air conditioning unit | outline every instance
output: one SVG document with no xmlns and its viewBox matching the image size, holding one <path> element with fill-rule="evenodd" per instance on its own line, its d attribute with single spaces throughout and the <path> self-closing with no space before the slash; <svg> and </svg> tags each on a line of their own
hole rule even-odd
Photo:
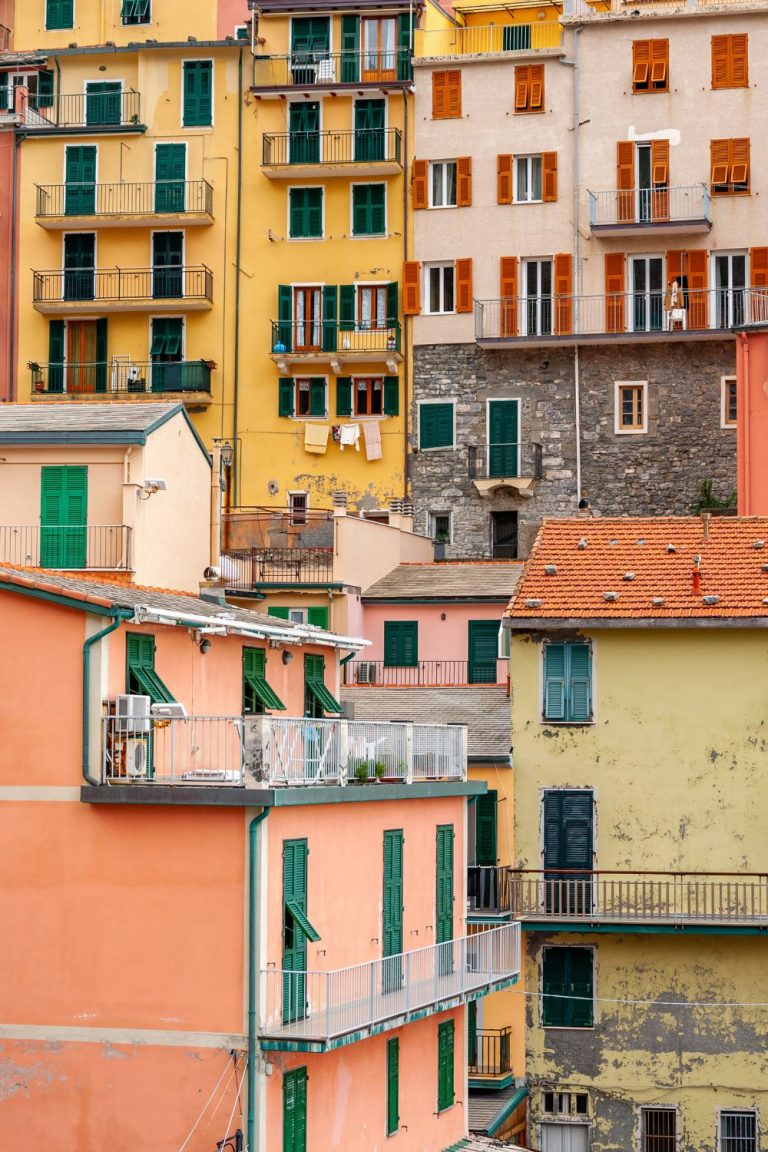
<svg viewBox="0 0 768 1152">
<path fill-rule="evenodd" d="M 115 699 L 115 713 L 116 721 L 115 730 L 123 734 L 137 734 L 149 732 L 151 727 L 150 714 L 150 697 L 146 695 L 129 695 L 118 695 Z"/>
<path fill-rule="evenodd" d="M 148 738 L 136 737 L 130 737 L 125 740 L 123 756 L 126 776 L 133 779 L 147 776 L 148 760 Z"/>
<path fill-rule="evenodd" d="M 360 661 L 356 666 L 356 684 L 367 684 L 371 685 L 376 683 L 376 666 L 375 662 L 370 662 Z"/>
<path fill-rule="evenodd" d="M 151 706 L 151 714 L 154 719 L 182 719 L 187 717 L 187 712 L 185 706 L 181 703 L 175 701 L 166 703 L 156 703 Z"/>
</svg>

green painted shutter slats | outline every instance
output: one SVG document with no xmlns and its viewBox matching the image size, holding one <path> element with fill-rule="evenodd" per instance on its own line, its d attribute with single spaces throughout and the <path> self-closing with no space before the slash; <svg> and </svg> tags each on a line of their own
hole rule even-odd
<svg viewBox="0 0 768 1152">
<path fill-rule="evenodd" d="M 93 146 L 67 146 L 65 150 L 65 197 L 64 210 L 66 215 L 91 214 L 95 211 L 97 147 Z"/>
<path fill-rule="evenodd" d="M 293 918 L 296 925 L 308 941 L 312 942 L 316 942 L 320 940 L 320 936 L 298 904 L 293 901 L 287 901 L 286 906 L 287 910 Z"/>
<path fill-rule="evenodd" d="M 565 644 L 547 644 L 544 649 L 544 715 L 546 719 L 557 720 L 564 720 L 566 716 L 565 675 L 566 648 Z"/>
<path fill-rule="evenodd" d="M 293 377 L 280 377 L 278 384 L 278 415 L 284 417 L 289 417 L 294 415 L 295 388 Z M 271 614 L 273 609 L 268 609 Z"/>
<path fill-rule="evenodd" d="M 185 61 L 183 67 L 183 126 L 188 127 L 203 127 L 212 125 L 212 93 L 213 65 L 211 61 Z"/>
<path fill-rule="evenodd" d="M 355 160 L 359 162 L 385 161 L 385 130 L 386 108 L 385 101 L 378 99 L 356 100 L 354 116 L 354 150 Z"/>
<path fill-rule="evenodd" d="M 308 843 L 306 839 L 284 840 L 283 852 L 283 1021 L 288 1022 L 302 1019 L 306 1012 L 306 996 L 307 936 L 295 920 L 290 905 L 306 916 L 307 909 Z"/>
<path fill-rule="evenodd" d="M 85 568 L 87 560 L 87 526 L 88 470 L 86 466 L 43 466 L 41 470 L 40 565 L 45 568 Z"/>
<path fill-rule="evenodd" d="M 399 413 L 399 377 L 395 376 L 388 376 L 384 378 L 383 405 L 383 409 L 384 415 L 391 416 L 397 416 Z"/>
<path fill-rule="evenodd" d="M 568 645 L 570 660 L 569 691 L 570 719 L 574 721 L 589 721 L 591 714 L 591 657 L 589 644 L 573 643 Z"/>
<path fill-rule="evenodd" d="M 323 192 L 322 188 L 294 188 L 289 190 L 289 233 L 292 238 L 304 239 L 309 238 L 322 238 Z"/>
<path fill-rule="evenodd" d="M 322 291 L 323 345 L 323 351 L 335 351 L 337 346 L 337 322 L 338 290 L 335 285 L 325 285 Z"/>
<path fill-rule="evenodd" d="M 554 947 L 546 949 L 543 954 L 542 967 L 542 1021 L 545 1027 L 591 1027 L 594 1022 L 593 1004 L 594 988 L 592 949 L 587 948 Z"/>
<path fill-rule="evenodd" d="M 52 392 L 63 392 L 63 369 L 65 338 L 64 320 L 51 320 L 49 326 L 49 367 L 48 390 Z"/>
<path fill-rule="evenodd" d="M 152 287 L 153 297 L 162 299 L 179 298 L 184 296 L 183 273 L 183 261 L 184 233 L 179 231 L 162 231 L 153 233 L 152 240 Z"/>
<path fill-rule="evenodd" d="M 383 235 L 386 230 L 386 185 L 382 184 L 353 185 L 352 201 L 353 235 Z"/>
<path fill-rule="evenodd" d="M 69 233 L 64 236 L 64 299 L 69 300 L 93 300 L 95 293 L 95 235 L 91 233 Z"/>
<path fill-rule="evenodd" d="M 498 621 L 468 621 L 468 682 L 495 684 L 498 647 Z"/>
<path fill-rule="evenodd" d="M 308 622 L 309 625 L 325 629 L 327 629 L 329 624 L 329 609 L 326 607 L 314 606 L 316 607 L 309 607 L 307 612 Z"/>
<path fill-rule="evenodd" d="M 384 666 L 416 666 L 418 662 L 418 621 L 385 621 L 384 626 Z"/>
<path fill-rule="evenodd" d="M 438 1111 L 442 1111 L 452 1106 L 454 1102 L 454 1033 L 455 1027 L 453 1019 L 439 1024 L 438 1029 Z"/>
<path fill-rule="evenodd" d="M 393 1135 L 399 1128 L 399 1038 L 393 1038 L 387 1041 L 386 1055 L 387 1069 L 387 1135 Z"/>
<path fill-rule="evenodd" d="M 452 946 L 448 943 L 453 940 L 454 866 L 454 825 L 441 825 L 436 829 L 436 944 L 447 946 L 439 952 L 439 972 L 445 974 L 453 970 L 453 957 Z"/>
<path fill-rule="evenodd" d="M 336 383 L 336 416 L 352 416 L 352 381 L 350 377 L 339 377 Z"/>
<path fill-rule="evenodd" d="M 360 75 L 360 17 L 356 15 L 343 15 L 341 23 L 341 83 L 358 83 Z"/>
<path fill-rule="evenodd" d="M 384 958 L 397 957 L 383 964 L 383 991 L 386 993 L 402 987 L 402 961 L 399 954 L 403 952 L 403 850 L 404 838 L 402 829 L 384 831 L 383 846 L 383 916 L 382 933 Z"/>
<path fill-rule="evenodd" d="M 517 400 L 501 401 L 488 401 L 488 457 L 489 477 L 499 478 L 504 477 L 513 478 L 518 475 L 519 440 L 518 419 L 519 406 Z"/>
<path fill-rule="evenodd" d="M 290 352 L 292 348 L 292 319 L 293 297 L 292 288 L 288 285 L 278 285 L 278 340 L 283 346 L 285 351 Z"/>
<path fill-rule="evenodd" d="M 330 45 L 330 18 L 326 17 L 294 17 L 291 24 L 291 49 L 292 53 L 311 55 L 314 60 L 320 59 L 328 54 Z"/>
<path fill-rule="evenodd" d="M 497 862 L 497 805 L 498 795 L 496 790 L 491 790 L 477 797 L 475 804 L 475 856 L 477 865 L 484 867 L 494 867 Z"/>
<path fill-rule="evenodd" d="M 279 710 L 285 710 L 285 706 L 266 680 L 266 652 L 262 649 L 245 647 L 243 651 L 243 696 L 245 712 L 256 712 L 264 709 Z"/>
<path fill-rule="evenodd" d="M 307 1068 L 303 1067 L 283 1073 L 283 1133 L 282 1152 L 306 1152 L 307 1126 Z"/>
<path fill-rule="evenodd" d="M 412 80 L 412 66 L 411 62 L 412 52 L 412 18 L 410 13 L 398 15 L 398 65 L 397 72 L 398 80 Z"/>
<path fill-rule="evenodd" d="M 39 72 L 38 77 L 38 91 L 36 100 L 31 101 L 33 107 L 42 108 L 53 107 L 54 85 L 54 75 L 52 70 L 48 69 L 44 69 Z"/>
<path fill-rule="evenodd" d="M 544 645 L 544 719 L 587 723 L 591 719 L 592 709 L 591 670 L 591 647 L 584 643 L 557 643 Z"/>
<path fill-rule="evenodd" d="M 454 434 L 453 427 L 453 403 L 420 404 L 419 415 L 419 449 L 425 449 L 447 447 L 452 447 Z"/>
<path fill-rule="evenodd" d="M 545 792 L 543 799 L 545 891 L 547 910 L 555 912 L 561 909 L 573 913 L 588 912 L 592 906 L 591 871 L 593 867 L 593 819 L 594 797 L 591 790 L 576 790 L 553 789 Z"/>
<path fill-rule="evenodd" d="M 155 209 L 156 213 L 185 212 L 186 188 L 185 180 L 186 174 L 186 145 L 182 143 L 168 143 L 155 145 Z"/>
<path fill-rule="evenodd" d="M 393 327 L 397 324 L 399 317 L 399 286 L 397 282 L 390 282 L 387 286 L 387 323 L 388 327 Z"/>
<path fill-rule="evenodd" d="M 305 714 L 320 718 L 325 713 L 339 713 L 343 710 L 325 685 L 325 657 L 305 654 Z"/>
<path fill-rule="evenodd" d="M 324 378 L 310 378 L 309 385 L 309 415 L 312 417 L 323 417 L 327 415 L 326 394 L 326 382 Z"/>
<path fill-rule="evenodd" d="M 320 104 L 316 102 L 298 104 L 294 102 L 289 106 L 289 164 L 315 164 L 320 162 Z"/>
<path fill-rule="evenodd" d="M 126 637 L 126 689 L 128 693 L 148 695 L 153 703 L 173 703 L 176 699 L 157 674 L 154 667 L 155 651 L 155 639 L 153 635 L 129 633 Z"/>
<path fill-rule="evenodd" d="M 66 29 L 74 28 L 74 0 L 46 0 L 46 18 L 45 25 L 47 30 Z"/>
<path fill-rule="evenodd" d="M 120 81 L 101 81 L 86 83 L 86 125 L 113 126 L 121 124 L 122 85 Z"/>
<path fill-rule="evenodd" d="M 267 610 L 267 614 L 276 618 L 287 620 L 289 619 L 289 608 L 280 606 L 270 606 Z"/>
<path fill-rule="evenodd" d="M 354 330 L 356 321 L 355 314 L 355 304 L 356 294 L 355 285 L 340 285 L 339 300 L 340 305 L 339 318 L 339 328 L 344 331 Z"/>
</svg>

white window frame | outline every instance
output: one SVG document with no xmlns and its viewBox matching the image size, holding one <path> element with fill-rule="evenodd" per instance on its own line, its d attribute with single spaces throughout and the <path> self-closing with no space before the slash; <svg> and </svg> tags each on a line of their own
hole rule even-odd
<svg viewBox="0 0 768 1152">
<path fill-rule="evenodd" d="M 287 510 L 290 526 L 306 524 L 306 520 L 294 520 L 294 516 L 297 515 L 297 511 L 294 507 L 293 497 L 303 497 L 305 501 L 304 507 L 301 513 L 304 515 L 309 512 L 310 506 L 310 494 L 309 490 L 291 490 L 289 489 L 287 493 Z"/>
<path fill-rule="evenodd" d="M 289 242 L 310 243 L 321 241 L 325 239 L 326 225 L 326 208 L 325 185 L 303 185 L 297 186 L 289 185 L 287 190 L 286 205 L 287 216 L 286 221 L 286 236 Z M 314 190 L 319 189 L 322 194 L 321 219 L 321 233 L 317 236 L 292 236 L 291 231 L 291 194 L 298 190 Z"/>
<path fill-rule="evenodd" d="M 513 203 L 518 204 L 543 203 L 543 155 L 539 153 L 531 154 L 515 155 L 513 163 Z M 529 195 L 525 198 L 518 198 L 518 165 L 525 164 L 527 171 L 526 179 L 529 193 L 532 187 L 532 162 L 538 159 L 540 168 L 539 182 L 541 194 L 537 199 Z"/>
<path fill-rule="evenodd" d="M 330 416 L 329 399 L 329 380 L 327 375 L 312 375 L 307 371 L 298 372 L 293 374 L 294 388 L 294 410 L 292 419 L 303 421 L 314 421 L 327 422 Z M 317 416 L 298 412 L 298 406 L 296 401 L 297 391 L 299 381 L 310 381 L 313 379 L 324 379 L 324 384 L 325 410 L 323 415 Z"/>
<path fill-rule="evenodd" d="M 385 413 L 383 412 L 384 400 L 384 375 L 377 373 L 364 374 L 360 372 L 355 375 L 354 374 L 350 377 L 352 389 L 352 420 L 381 420 L 385 418 Z M 362 380 L 365 381 L 381 381 L 381 389 L 382 413 L 359 414 L 356 412 L 357 382 Z"/>
<path fill-rule="evenodd" d="M 419 452 L 423 452 L 455 450 L 457 446 L 456 441 L 456 401 L 452 399 L 431 399 L 418 401 L 417 424 L 418 448 Z M 421 446 L 420 438 L 421 420 L 421 407 L 435 404 L 451 404 L 453 411 L 453 417 L 452 421 L 453 433 L 452 443 L 432 448 L 425 448 Z"/>
<path fill-rule="evenodd" d="M 755 1120 L 755 1152 L 759 1152 L 761 1135 L 760 1128 L 760 1113 L 758 1108 L 749 1108 L 732 1107 L 717 1109 L 716 1114 L 717 1129 L 716 1136 L 716 1144 L 717 1152 L 730 1152 L 723 1144 L 722 1125 L 722 1118 L 724 1114 L 740 1114 L 754 1116 Z"/>
<path fill-rule="evenodd" d="M 614 431 L 616 435 L 626 436 L 647 434 L 648 428 L 648 380 L 621 380 L 614 383 Z M 640 388 L 642 392 L 642 426 L 628 428 L 621 425 L 621 392 L 622 388 Z"/>
<path fill-rule="evenodd" d="M 503 620 L 499 627 L 497 649 L 497 659 L 508 662 L 511 657 L 511 630 L 504 626 Z"/>
<path fill-rule="evenodd" d="M 431 209 L 452 209 L 458 207 L 458 173 L 456 160 L 437 160 L 428 162 L 428 207 Z M 441 181 L 443 194 L 445 197 L 446 187 L 446 165 L 453 165 L 454 169 L 454 187 L 455 201 L 453 204 L 445 203 L 436 204 L 433 200 L 433 172 L 435 168 L 439 167 L 443 169 L 442 179 Z"/>
<path fill-rule="evenodd" d="M 675 1146 L 679 1149 L 681 1138 L 680 1111 L 679 1105 L 671 1104 L 664 1104 L 656 1105 L 649 1104 L 637 1106 L 637 1152 L 645 1152 L 644 1145 L 643 1118 L 644 1112 L 659 1111 L 669 1111 L 675 1113 Z"/>
<path fill-rule="evenodd" d="M 736 420 L 731 422 L 728 418 L 728 394 L 729 384 L 738 382 L 736 375 L 722 375 L 720 379 L 721 381 L 721 429 L 735 430 L 738 425 L 738 395 L 737 398 L 737 405 Z"/>
<path fill-rule="evenodd" d="M 429 509 L 428 512 L 428 535 L 433 542 L 437 542 L 436 537 L 435 519 L 438 517 L 447 517 L 448 521 L 448 540 L 443 542 L 449 545 L 453 543 L 453 510 L 447 510 Z"/>
<path fill-rule="evenodd" d="M 389 212 L 389 188 L 386 181 L 377 180 L 357 181 L 350 184 L 349 217 L 349 237 L 353 240 L 366 240 L 388 238 Z M 384 228 L 383 232 L 358 233 L 354 232 L 354 188 L 364 186 L 380 186 L 384 188 Z"/>
<path fill-rule="evenodd" d="M 455 261 L 436 261 L 423 264 L 422 288 L 424 307 L 423 311 L 425 315 L 456 315 L 456 282 Z M 438 310 L 432 311 L 429 307 L 430 300 L 429 283 L 429 274 L 433 269 L 450 270 L 453 278 L 453 306 L 449 311 L 442 307 Z M 445 291 L 445 283 L 441 275 L 440 284 L 440 303 L 444 305 Z"/>
</svg>

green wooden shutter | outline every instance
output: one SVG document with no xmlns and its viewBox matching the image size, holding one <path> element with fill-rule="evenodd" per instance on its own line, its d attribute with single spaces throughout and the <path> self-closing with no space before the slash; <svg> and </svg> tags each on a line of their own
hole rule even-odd
<svg viewBox="0 0 768 1152">
<path fill-rule="evenodd" d="M 322 290 L 323 343 L 323 351 L 335 352 L 337 345 L 337 309 L 338 291 L 336 285 L 325 285 Z"/>
<path fill-rule="evenodd" d="M 150 0 L 123 0 L 121 16 L 121 20 L 124 25 L 133 25 L 146 23 L 150 23 Z"/>
<path fill-rule="evenodd" d="M 498 621 L 468 621 L 468 682 L 495 684 L 498 647 Z"/>
<path fill-rule="evenodd" d="M 454 868 L 454 825 L 441 825 L 436 829 L 436 943 L 441 944 L 453 939 Z M 449 970 L 442 963 L 441 970 Z"/>
<path fill-rule="evenodd" d="M 292 348 L 292 323 L 293 293 L 290 285 L 278 285 L 278 339 L 285 351 L 290 352 Z"/>
<path fill-rule="evenodd" d="M 344 331 L 349 331 L 354 330 L 356 322 L 355 311 L 356 290 L 354 285 L 341 285 L 339 297 L 340 301 L 339 324 L 339 328 Z"/>
<path fill-rule="evenodd" d="M 572 643 L 567 646 L 569 660 L 567 701 L 568 705 L 567 713 L 570 720 L 575 722 L 582 721 L 588 721 L 591 717 L 591 658 L 590 645 L 583 643 Z"/>
<path fill-rule="evenodd" d="M 304 839 L 284 840 L 283 847 L 283 954 L 282 958 L 283 978 L 283 1021 L 288 1022 L 302 1019 L 306 1012 L 306 980 L 304 975 L 307 965 L 307 937 L 296 922 L 295 918 L 288 906 L 293 904 L 302 915 L 307 913 L 308 840 Z"/>
<path fill-rule="evenodd" d="M 49 357 L 48 392 L 63 392 L 63 369 L 65 338 L 64 320 L 51 320 L 49 324 Z"/>
<path fill-rule="evenodd" d="M 283 1073 L 283 1137 L 282 1152 L 306 1152 L 307 1128 L 307 1068 L 303 1067 Z"/>
<path fill-rule="evenodd" d="M 212 125 L 212 89 L 213 65 L 211 61 L 185 61 L 183 67 L 183 123 L 184 127 L 207 126 Z"/>
<path fill-rule="evenodd" d="M 360 74 L 360 17 L 356 15 L 343 15 L 341 22 L 341 83 L 358 83 Z"/>
<path fill-rule="evenodd" d="M 47 108 L 53 106 L 54 98 L 54 74 L 52 70 L 48 69 L 43 69 L 38 74 L 38 87 L 37 98 L 32 104 L 38 108 Z"/>
<path fill-rule="evenodd" d="M 289 108 L 289 163 L 316 164 L 320 162 L 320 103 L 314 101 L 307 103 L 292 103 Z"/>
<path fill-rule="evenodd" d="M 291 23 L 291 53 L 301 53 L 312 54 L 317 60 L 329 52 L 330 40 L 330 21 L 327 17 L 294 17 Z"/>
<path fill-rule="evenodd" d="M 591 870 L 593 862 L 593 791 L 586 789 L 571 790 L 553 789 L 544 792 L 544 869 L 549 870 Z"/>
<path fill-rule="evenodd" d="M 450 1020 L 438 1024 L 438 1111 L 442 1111 L 452 1106 L 454 1101 L 454 1021 Z"/>
<path fill-rule="evenodd" d="M 490 401 L 488 407 L 488 465 L 490 477 L 508 477 L 513 478 L 518 475 L 519 433 L 518 424 L 519 404 L 515 399 L 506 401 Z"/>
<path fill-rule="evenodd" d="M 294 377 L 280 377 L 278 385 L 278 415 L 284 417 L 289 417 L 294 415 L 295 392 Z"/>
<path fill-rule="evenodd" d="M 590 948 L 553 947 L 544 950 L 542 962 L 542 989 L 543 993 L 542 1022 L 545 1027 L 591 1027 L 594 1021 L 593 1006 L 593 954 Z"/>
<path fill-rule="evenodd" d="M 385 621 L 384 626 L 384 666 L 416 666 L 418 662 L 418 621 Z"/>
<path fill-rule="evenodd" d="M 46 0 L 46 18 L 45 25 L 47 30 L 69 29 L 74 27 L 74 0 Z"/>
<path fill-rule="evenodd" d="M 329 609 L 326 607 L 309 607 L 307 612 L 308 624 L 320 628 L 327 629 L 329 625 Z"/>
<path fill-rule="evenodd" d="M 338 377 L 336 384 L 336 416 L 352 416 L 352 381 L 350 377 Z"/>
<path fill-rule="evenodd" d="M 284 620 L 289 620 L 289 614 L 290 610 L 288 607 L 278 606 L 270 606 L 267 610 L 267 615 Z"/>
<path fill-rule="evenodd" d="M 382 930 L 384 959 L 395 956 L 397 959 L 383 965 L 383 991 L 389 992 L 402 987 L 402 961 L 399 955 L 403 950 L 403 829 L 384 831 L 383 846 L 383 921 Z"/>
<path fill-rule="evenodd" d="M 390 282 L 387 286 L 387 323 L 388 327 L 395 327 L 399 318 L 399 286 L 397 282 Z"/>
<path fill-rule="evenodd" d="M 120 81 L 101 81 L 86 83 L 86 125 L 115 126 L 121 124 L 122 112 L 122 85 Z"/>
<path fill-rule="evenodd" d="M 574 998 L 569 1003 L 570 1027 L 590 1027 L 594 1024 L 593 1001 L 593 954 L 590 948 L 570 948 L 569 953 L 569 991 Z"/>
<path fill-rule="evenodd" d="M 67 215 L 90 214 L 95 211 L 97 147 L 93 146 L 67 146 L 65 150 L 65 185 L 64 210 Z"/>
<path fill-rule="evenodd" d="M 285 706 L 266 680 L 266 653 L 264 649 L 245 647 L 243 651 L 243 712 L 248 713 L 262 713 L 264 709 L 277 710 L 285 710 Z"/>
<path fill-rule="evenodd" d="M 289 230 L 291 238 L 322 238 L 322 212 L 323 190 L 319 188 L 294 188 L 289 190 Z"/>
<path fill-rule="evenodd" d="M 128 633 L 126 637 L 126 692 L 131 693 L 148 695 L 152 703 L 168 703 L 174 701 L 174 697 L 155 671 L 154 665 L 155 655 L 155 639 L 153 635 Z"/>
<path fill-rule="evenodd" d="M 395 376 L 388 376 L 384 378 L 383 405 L 383 409 L 384 415 L 391 416 L 397 416 L 399 413 L 399 377 Z"/>
<path fill-rule="evenodd" d="M 399 80 L 412 80 L 412 66 L 411 62 L 412 50 L 411 15 L 407 13 L 398 15 L 398 64 L 397 75 Z"/>
<path fill-rule="evenodd" d="M 477 1064 L 478 1047 L 477 1024 L 477 1000 L 470 1000 L 467 1005 L 468 1059 L 468 1064 L 471 1071 Z"/>
<path fill-rule="evenodd" d="M 186 189 L 185 179 L 186 175 L 186 143 L 166 143 L 155 145 L 155 211 L 161 213 L 185 211 Z"/>
<path fill-rule="evenodd" d="M 453 403 L 421 403 L 419 410 L 419 448 L 424 449 L 446 447 L 452 447 L 454 438 L 453 425 Z"/>
<path fill-rule="evenodd" d="M 399 1039 L 395 1037 L 387 1041 L 386 1058 L 387 1068 L 386 1072 L 387 1092 L 387 1135 L 393 1135 L 399 1128 Z"/>
<path fill-rule="evenodd" d="M 95 384 L 97 392 L 106 392 L 107 386 L 108 346 L 108 320 L 105 316 L 96 320 L 96 361 Z"/>
<path fill-rule="evenodd" d="M 353 235 L 383 235 L 386 230 L 386 186 L 382 184 L 353 185 L 352 201 Z"/>
<path fill-rule="evenodd" d="M 496 790 L 490 790 L 485 794 L 478 796 L 474 806 L 475 812 L 475 853 L 476 865 L 484 867 L 494 867 L 497 862 L 497 814 L 498 794 Z"/>
<path fill-rule="evenodd" d="M 42 466 L 41 471 L 40 553 L 40 566 L 46 568 L 85 568 L 87 563 L 87 516 L 88 470 L 86 466 Z"/>
<path fill-rule="evenodd" d="M 309 385 L 309 415 L 313 417 L 323 417 L 327 415 L 326 392 L 327 390 L 325 378 L 310 378 Z"/>
<path fill-rule="evenodd" d="M 542 1022 L 543 1026 L 560 1027 L 565 1026 L 568 1014 L 567 1000 L 565 1000 L 567 980 L 566 970 L 567 966 L 566 956 L 568 948 L 548 948 L 543 951 L 542 966 Z"/>
<path fill-rule="evenodd" d="M 564 720 L 566 716 L 565 670 L 566 654 L 566 646 L 561 643 L 550 643 L 544 645 L 544 718 L 551 720 Z"/>
<path fill-rule="evenodd" d="M 357 162 L 377 162 L 385 160 L 385 139 L 386 105 L 384 100 L 376 99 L 368 99 L 355 101 L 354 120 L 354 157 Z"/>
</svg>

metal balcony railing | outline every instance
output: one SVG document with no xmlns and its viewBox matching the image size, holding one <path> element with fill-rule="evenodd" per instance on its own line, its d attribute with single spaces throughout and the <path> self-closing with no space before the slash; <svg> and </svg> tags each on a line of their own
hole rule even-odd
<svg viewBox="0 0 768 1152">
<path fill-rule="evenodd" d="M 512 907 L 513 890 L 512 885 L 512 874 L 509 866 L 489 866 L 469 865 L 467 873 L 467 888 L 468 914 L 477 916 L 510 914 Z"/>
<path fill-rule="evenodd" d="M 250 553 L 252 549 L 274 552 L 283 549 L 306 548 L 313 550 L 334 548 L 334 515 L 331 509 L 310 509 L 303 506 L 288 511 L 284 507 L 238 507 L 222 514 L 222 534 L 224 550 Z"/>
<path fill-rule="evenodd" d="M 624 190 L 589 191 L 590 223 L 592 228 L 648 225 L 650 229 L 656 229 L 665 223 L 692 223 L 699 222 L 711 225 L 711 198 L 708 187 L 701 182 L 693 185 L 659 188 Z"/>
<path fill-rule="evenodd" d="M 385 129 L 376 130 L 299 132 L 280 134 L 263 134 L 262 166 L 266 167 L 282 165 L 319 165 L 388 163 L 401 164 L 402 140 L 401 131 L 395 128 Z"/>
<path fill-rule="evenodd" d="M 534 442 L 507 442 L 487 445 L 467 445 L 468 479 L 521 478 L 541 479 L 543 475 L 542 456 L 542 446 Z"/>
<path fill-rule="evenodd" d="M 768 874 L 736 873 L 585 871 L 557 872 L 520 870 L 511 872 L 513 915 L 524 919 L 555 922 L 660 923 L 678 925 L 732 925 L 768 927 Z"/>
<path fill-rule="evenodd" d="M 123 717 L 108 715 L 103 718 L 103 784 L 218 785 L 243 785 L 243 721 L 241 717 L 227 716 L 197 716 L 166 718 Z"/>
<path fill-rule="evenodd" d="M 412 79 L 411 53 L 409 48 L 394 48 L 390 51 L 368 51 L 352 50 L 339 53 L 332 53 L 319 48 L 299 51 L 279 56 L 255 56 L 254 61 L 254 88 L 317 87 L 331 87 L 341 84 L 391 84 L 399 82 L 409 83 Z"/>
<path fill-rule="evenodd" d="M 372 686 L 379 687 L 402 686 L 412 687 L 475 686 L 505 684 L 507 674 L 498 672 L 499 665 L 497 661 L 473 662 L 472 666 L 465 660 L 437 660 L 419 661 L 413 665 L 391 666 L 380 660 L 374 661 L 359 659 L 348 662 L 343 667 L 343 684 L 348 687 Z"/>
<path fill-rule="evenodd" d="M 80 526 L 0 525 L 0 562 L 11 566 L 61 569 L 101 569 L 127 571 L 131 569 L 131 529 L 126 525 L 88 525 Z"/>
<path fill-rule="evenodd" d="M 415 34 L 415 57 L 444 57 L 493 54 L 549 52 L 561 49 L 563 44 L 563 30 L 555 19 L 535 24 L 498 24 L 430 30 L 417 30 Z"/>
<path fill-rule="evenodd" d="M 665 338 L 690 331 L 727 332 L 744 325 L 768 323 L 768 289 L 733 288 L 701 289 L 681 289 L 681 307 L 665 309 L 665 292 L 661 288 L 649 291 L 575 296 L 557 295 L 534 297 L 514 297 L 475 301 L 476 340 L 481 344 L 487 341 L 503 344 L 527 341 L 568 340 L 589 336 L 599 336 L 628 338 L 654 336 Z"/>
<path fill-rule="evenodd" d="M 307 321 L 285 322 L 271 321 L 272 354 L 313 355 L 325 353 L 353 353 L 396 354 L 401 352 L 401 330 L 399 322 L 390 318 L 386 322 L 386 326 L 380 327 L 355 324 L 349 325 L 328 322 L 318 319 Z"/>
<path fill-rule="evenodd" d="M 434 1010 L 447 1001 L 462 1002 L 466 997 L 514 982 L 520 975 L 520 925 L 507 924 L 483 933 L 456 939 L 345 968 L 326 971 L 292 971 L 268 968 L 260 971 L 262 989 L 259 1028 L 261 1041 L 328 1043 L 350 1033 L 362 1033 L 393 1021 Z"/>
<path fill-rule="evenodd" d="M 39 96 L 31 96 L 23 113 L 23 128 L 29 131 L 40 130 L 93 128 L 97 133 L 109 129 L 131 129 L 143 130 L 140 94 L 132 89 L 118 91 L 94 91 L 82 93 Z"/>
<path fill-rule="evenodd" d="M 175 299 L 212 301 L 212 271 L 204 265 L 126 269 L 83 269 L 40 271 L 33 271 L 33 305 L 93 301 L 106 303 L 152 301 Z"/>
<path fill-rule="evenodd" d="M 332 547 L 310 548 L 300 547 L 277 548 L 230 549 L 221 553 L 221 584 L 232 590 L 252 590 L 264 583 L 324 584 L 332 581 L 334 552 Z"/>
<path fill-rule="evenodd" d="M 178 392 L 211 392 L 211 370 L 216 365 L 211 361 L 148 362 L 138 363 L 120 357 L 111 362 L 51 364 L 28 363 L 32 376 L 32 395 L 91 394 L 106 397 L 113 395 Z"/>
<path fill-rule="evenodd" d="M 213 188 L 206 180 L 170 180 L 158 182 L 92 183 L 73 183 L 53 185 L 36 185 L 36 217 L 40 219 L 67 216 L 91 216 L 100 217 L 175 214 L 202 214 L 212 217 Z"/>
<path fill-rule="evenodd" d="M 469 1035 L 468 1071 L 470 1075 L 483 1076 L 500 1076 L 510 1073 L 512 1069 L 511 1054 L 512 1028 L 508 1027 L 498 1029 L 477 1029 L 474 1035 Z"/>
<path fill-rule="evenodd" d="M 466 780 L 466 727 L 462 725 L 434 725 L 379 721 L 295 718 L 262 715 L 247 717 L 245 734 L 247 770 L 261 783 L 271 786 L 363 783 L 376 780 L 407 783 L 441 779 Z"/>
</svg>

